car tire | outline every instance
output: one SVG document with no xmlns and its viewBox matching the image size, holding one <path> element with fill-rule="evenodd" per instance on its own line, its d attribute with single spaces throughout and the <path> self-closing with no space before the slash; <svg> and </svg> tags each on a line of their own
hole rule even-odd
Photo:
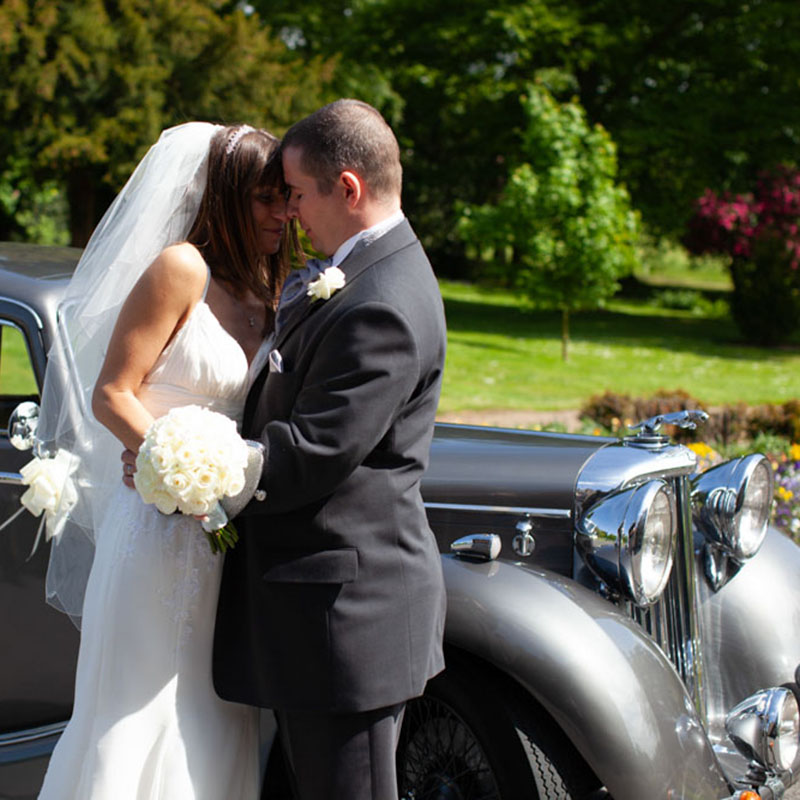
<svg viewBox="0 0 800 800">
<path fill-rule="evenodd" d="M 596 786 L 596 781 L 564 736 L 542 713 L 535 714 L 531 699 L 515 687 L 499 687 L 480 672 L 452 666 L 429 683 L 424 696 L 408 703 L 398 750 L 398 781 L 401 800 L 575 800 L 586 797 Z"/>
</svg>

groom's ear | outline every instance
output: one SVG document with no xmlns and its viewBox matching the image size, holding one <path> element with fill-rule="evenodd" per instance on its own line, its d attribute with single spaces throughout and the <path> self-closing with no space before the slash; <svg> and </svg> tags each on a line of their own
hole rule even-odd
<svg viewBox="0 0 800 800">
<path fill-rule="evenodd" d="M 345 201 L 352 207 L 357 206 L 364 194 L 364 185 L 362 179 L 355 173 L 351 171 L 343 171 L 340 175 L 339 181 L 344 190 Z"/>
</svg>

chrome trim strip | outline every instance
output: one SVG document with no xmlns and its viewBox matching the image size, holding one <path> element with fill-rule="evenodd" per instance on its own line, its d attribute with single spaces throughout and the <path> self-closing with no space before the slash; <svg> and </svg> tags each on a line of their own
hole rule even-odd
<svg viewBox="0 0 800 800">
<path fill-rule="evenodd" d="M 6 302 L 21 308 L 33 316 L 39 329 L 41 330 L 45 327 L 42 319 L 35 309 L 24 303 L 5 296 L 0 295 L 0 301 Z M 11 324 L 9 321 L 2 324 Z"/>
<path fill-rule="evenodd" d="M 426 509 L 478 512 L 488 512 L 521 515 L 559 519 L 569 519 L 573 516 L 569 509 L 562 509 L 527 507 L 518 507 L 464 504 L 447 503 L 425 502 L 424 504 Z"/>
<path fill-rule="evenodd" d="M 21 474 L 17 473 L 0 471 L 0 485 L 4 484 L 15 485 L 23 485 L 23 479 Z"/>
<path fill-rule="evenodd" d="M 66 727 L 67 722 L 62 722 L 36 728 L 5 734 L 0 734 L 0 748 L 5 747 L 18 745 L 51 737 L 57 734 L 60 735 Z"/>
</svg>

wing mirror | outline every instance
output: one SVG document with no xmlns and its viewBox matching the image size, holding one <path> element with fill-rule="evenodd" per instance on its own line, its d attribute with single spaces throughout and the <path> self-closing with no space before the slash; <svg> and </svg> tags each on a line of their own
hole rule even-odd
<svg viewBox="0 0 800 800">
<path fill-rule="evenodd" d="M 18 405 L 10 415 L 8 425 L 8 438 L 13 447 L 21 451 L 32 449 L 34 445 L 39 419 L 39 406 L 36 402 L 27 401 Z"/>
</svg>

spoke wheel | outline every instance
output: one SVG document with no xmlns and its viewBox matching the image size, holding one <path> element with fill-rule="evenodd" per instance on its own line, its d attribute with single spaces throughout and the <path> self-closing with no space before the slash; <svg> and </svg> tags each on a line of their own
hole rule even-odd
<svg viewBox="0 0 800 800">
<path fill-rule="evenodd" d="M 430 682 L 424 696 L 410 702 L 407 707 L 397 755 L 400 800 L 575 800 L 586 797 L 598 785 L 596 780 L 561 732 L 547 719 L 535 714 L 532 699 L 514 687 L 499 687 L 496 676 L 488 677 L 462 665 L 454 664 Z"/>
<path fill-rule="evenodd" d="M 500 800 L 500 794 L 487 756 L 470 728 L 453 709 L 434 698 L 424 697 L 408 705 L 405 735 L 401 745 L 403 756 L 403 773 L 400 777 L 401 796 L 411 800 Z"/>
</svg>

